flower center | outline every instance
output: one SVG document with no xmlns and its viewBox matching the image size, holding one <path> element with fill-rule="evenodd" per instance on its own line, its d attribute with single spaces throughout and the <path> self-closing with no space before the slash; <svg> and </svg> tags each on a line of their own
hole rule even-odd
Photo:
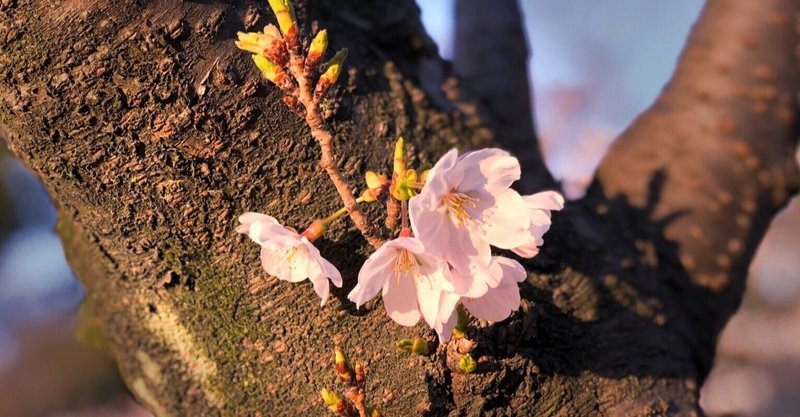
<svg viewBox="0 0 800 417">
<path fill-rule="evenodd" d="M 297 247 L 293 247 L 284 251 L 284 257 L 289 265 L 291 269 L 294 269 L 296 266 L 293 260 L 297 252 Z"/>
<path fill-rule="evenodd" d="M 419 275 L 419 263 L 415 256 L 411 254 L 408 250 L 402 249 L 395 261 L 394 270 L 400 276 L 415 278 Z"/>
<path fill-rule="evenodd" d="M 467 210 L 476 208 L 479 199 L 460 192 L 452 191 L 447 194 L 443 199 L 443 203 L 447 212 L 453 221 L 458 226 L 465 226 L 473 223 L 473 218 Z"/>
</svg>

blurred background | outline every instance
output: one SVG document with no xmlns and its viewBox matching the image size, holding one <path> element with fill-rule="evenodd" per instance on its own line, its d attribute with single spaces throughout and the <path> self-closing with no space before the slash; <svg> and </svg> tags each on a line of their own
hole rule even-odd
<svg viewBox="0 0 800 417">
<path fill-rule="evenodd" d="M 535 92 L 536 121 L 549 168 L 564 184 L 568 198 L 580 198 L 607 146 L 635 117 L 652 103 L 672 72 L 684 42 L 703 5 L 703 0 L 664 2 L 652 0 L 521 0 L 533 56 L 529 68 Z M 125 392 L 113 365 L 101 352 L 78 343 L 75 338 L 77 317 L 83 293 L 64 259 L 59 240 L 54 234 L 55 210 L 39 181 L 0 145 L 0 417 L 83 416 L 149 417 Z M 744 305 L 722 334 L 716 365 L 702 392 L 701 403 L 710 416 L 796 417 L 800 408 L 800 233 L 800 203 L 796 200 L 776 219 L 753 264 Z M 419 0 L 424 22 L 445 58 L 453 56 L 454 0 Z"/>
</svg>

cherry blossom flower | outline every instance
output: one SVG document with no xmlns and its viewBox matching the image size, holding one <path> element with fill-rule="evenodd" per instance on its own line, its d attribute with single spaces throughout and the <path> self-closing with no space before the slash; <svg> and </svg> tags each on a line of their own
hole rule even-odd
<svg viewBox="0 0 800 417">
<path fill-rule="evenodd" d="M 490 245 L 505 249 L 513 249 L 526 244 L 530 238 L 530 215 L 523 198 L 509 186 L 521 177 L 519 161 L 504 151 L 491 148 L 468 153 L 458 157 L 456 150 L 452 150 L 443 156 L 428 173 L 426 183 L 419 194 L 408 202 L 412 230 L 429 252 L 443 258 L 457 270 L 453 284 L 457 294 L 478 297 L 488 290 L 488 281 L 492 279 L 487 269 L 491 260 Z"/>
<path fill-rule="evenodd" d="M 240 226 L 235 230 L 239 233 L 246 234 L 255 242 L 261 246 L 261 264 L 266 272 L 282 280 L 293 282 L 300 282 L 308 278 L 312 283 L 315 291 L 321 298 L 321 305 L 326 304 L 330 291 L 328 279 L 337 287 L 342 287 L 342 278 L 337 268 L 321 256 L 318 249 L 314 246 L 306 233 L 300 234 L 283 226 L 273 217 L 261 213 L 248 212 L 239 217 Z"/>
<path fill-rule="evenodd" d="M 544 242 L 542 236 L 549 230 L 551 223 L 551 210 L 561 210 L 564 206 L 564 199 L 559 193 L 552 191 L 547 191 L 523 197 L 530 216 L 529 236 L 528 241 L 524 244 L 512 249 L 513 252 L 520 256 L 527 258 L 531 258 L 535 256 L 539 253 L 539 248 Z"/>
<path fill-rule="evenodd" d="M 358 283 L 347 297 L 359 307 L 382 290 L 383 303 L 389 317 L 399 324 L 405 326 L 414 326 L 422 317 L 432 328 L 437 321 L 442 290 L 453 290 L 449 276 L 449 268 L 444 260 L 429 254 L 419 240 L 413 237 L 400 237 L 384 244 L 368 258 L 358 274 Z"/>
<path fill-rule="evenodd" d="M 495 286 L 489 288 L 486 293 L 479 297 L 465 297 L 453 292 L 443 292 L 440 302 L 439 316 L 434 327 L 440 338 L 440 343 L 449 340 L 455 327 L 457 320 L 456 306 L 460 301 L 469 312 L 476 318 L 493 322 L 498 322 L 506 319 L 515 311 L 519 309 L 520 303 L 520 292 L 518 284 L 526 279 L 528 273 L 517 261 L 503 257 L 497 256 L 492 258 L 489 268 L 490 273 L 496 282 Z"/>
</svg>

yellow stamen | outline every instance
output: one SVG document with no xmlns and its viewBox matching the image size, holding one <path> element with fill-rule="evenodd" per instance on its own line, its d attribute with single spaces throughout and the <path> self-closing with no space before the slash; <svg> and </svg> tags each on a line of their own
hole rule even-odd
<svg viewBox="0 0 800 417">
<path fill-rule="evenodd" d="M 465 226 L 474 220 L 468 211 L 468 209 L 476 209 L 479 199 L 466 195 L 466 194 L 453 191 L 448 193 L 443 199 L 443 203 L 448 213 L 456 224 L 459 226 Z"/>
<path fill-rule="evenodd" d="M 413 278 L 419 276 L 419 269 L 420 265 L 416 257 L 407 250 L 403 248 L 395 261 L 394 270 L 398 275 L 399 278 L 401 276 Z"/>
</svg>

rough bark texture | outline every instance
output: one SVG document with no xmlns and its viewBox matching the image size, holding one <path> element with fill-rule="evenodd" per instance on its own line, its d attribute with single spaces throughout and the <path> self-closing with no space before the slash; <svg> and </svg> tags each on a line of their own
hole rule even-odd
<svg viewBox="0 0 800 417">
<path fill-rule="evenodd" d="M 340 222 L 319 246 L 342 270 L 346 284 L 322 310 L 308 283 L 293 285 L 267 278 L 259 266 L 256 247 L 233 232 L 236 215 L 249 209 L 271 213 L 297 228 L 336 209 L 339 198 L 318 166 L 319 152 L 302 121 L 285 108 L 276 89 L 261 83 L 247 56 L 233 48 L 235 30 L 260 27 L 270 19 L 263 2 L 165 1 L 12 0 L 0 2 L 0 120 L 11 149 L 41 176 L 60 208 L 59 228 L 70 262 L 87 289 L 87 301 L 102 324 L 129 388 L 157 415 L 324 415 L 318 390 L 337 387 L 331 368 L 334 343 L 368 363 L 370 402 L 388 415 L 584 416 L 698 415 L 697 391 L 710 366 L 716 333 L 738 304 L 746 266 L 770 218 L 797 184 L 797 173 L 791 157 L 796 138 L 795 22 L 800 5 L 790 0 L 748 2 L 710 1 L 665 96 L 621 138 L 601 167 L 599 180 L 587 198 L 558 214 L 542 254 L 529 263 L 521 311 L 502 324 L 483 324 L 470 336 L 477 340 L 478 371 L 467 376 L 449 371 L 442 356 L 412 357 L 394 350 L 395 339 L 432 333 L 422 325 L 408 330 L 388 320 L 379 301 L 358 312 L 344 299 L 369 248 L 354 228 Z M 317 1 L 297 7 L 298 19 L 328 28 L 333 48 L 350 47 L 349 71 L 328 106 L 340 168 L 355 185 L 366 169 L 389 169 L 393 140 L 402 133 L 413 144 L 420 162 L 431 162 L 449 147 L 473 148 L 494 143 L 475 115 L 459 113 L 440 88 L 448 74 L 422 30 L 413 2 Z"/>
</svg>

